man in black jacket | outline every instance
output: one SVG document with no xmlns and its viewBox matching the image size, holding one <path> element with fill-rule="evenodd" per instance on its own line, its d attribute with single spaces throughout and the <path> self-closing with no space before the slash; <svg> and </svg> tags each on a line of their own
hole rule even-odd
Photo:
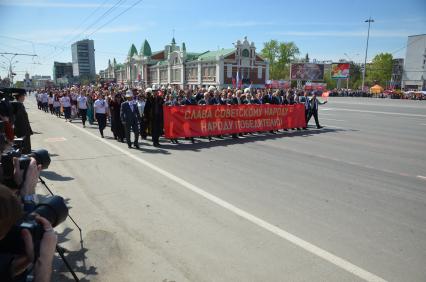
<svg viewBox="0 0 426 282">
<path fill-rule="evenodd" d="M 14 119 L 14 132 L 16 137 L 24 139 L 22 149 L 22 153 L 27 154 L 31 153 L 31 143 L 30 136 L 33 134 L 25 107 L 23 103 L 25 99 L 25 93 L 18 93 L 14 95 L 17 101 L 11 102 L 12 106 Z"/>
<path fill-rule="evenodd" d="M 163 99 L 162 94 L 159 90 L 155 95 L 153 102 L 152 109 L 152 134 L 153 146 L 158 147 L 160 146 L 159 139 L 163 132 Z"/>
<path fill-rule="evenodd" d="M 318 119 L 318 106 L 327 103 L 327 101 L 321 102 L 317 99 L 317 97 L 316 93 L 314 93 L 311 100 L 310 101 L 310 114 L 308 118 L 307 123 L 308 123 L 310 118 L 313 116 L 314 116 L 315 122 L 318 129 L 320 129 L 324 127 L 320 125 Z"/>
<path fill-rule="evenodd" d="M 132 146 L 130 134 L 131 130 L 133 130 L 135 138 L 134 143 L 135 148 L 139 149 L 139 145 L 138 141 L 139 135 L 139 125 L 138 123 L 140 119 L 140 115 L 137 106 L 136 102 L 133 100 L 133 96 L 132 91 L 128 90 L 125 96 L 127 101 L 121 104 L 121 108 L 120 113 L 121 120 L 125 127 L 126 140 L 129 148 L 133 147 Z"/>
</svg>

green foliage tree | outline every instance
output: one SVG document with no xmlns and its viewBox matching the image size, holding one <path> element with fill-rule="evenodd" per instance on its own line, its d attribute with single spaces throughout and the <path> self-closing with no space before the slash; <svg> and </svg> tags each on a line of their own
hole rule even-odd
<svg viewBox="0 0 426 282">
<path fill-rule="evenodd" d="M 309 57 L 308 53 L 306 53 L 305 58 L 305 62 L 308 63 L 309 63 L 310 60 Z"/>
<path fill-rule="evenodd" d="M 366 79 L 369 85 L 371 85 L 376 82 L 382 86 L 386 86 L 391 79 L 392 73 L 392 62 L 393 58 L 392 54 L 388 53 L 380 53 L 375 56 L 372 61 L 367 67 Z"/>
<path fill-rule="evenodd" d="M 296 56 L 300 53 L 298 48 L 294 42 L 279 42 L 276 40 L 271 40 L 264 43 L 264 47 L 261 52 L 262 56 L 270 62 L 270 79 L 282 79 L 289 78 L 290 68 L 290 62 L 296 58 Z"/>
<path fill-rule="evenodd" d="M 22 81 L 16 81 L 15 86 L 17 88 L 24 88 L 24 82 Z"/>
<path fill-rule="evenodd" d="M 355 64 L 354 62 L 350 62 L 349 83 L 349 88 L 352 89 L 357 89 L 361 86 L 362 82 L 362 75 L 361 68 L 359 64 Z"/>
</svg>

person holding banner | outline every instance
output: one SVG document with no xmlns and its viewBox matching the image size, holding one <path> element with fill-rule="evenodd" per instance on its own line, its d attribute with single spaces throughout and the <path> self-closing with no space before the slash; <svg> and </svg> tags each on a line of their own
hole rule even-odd
<svg viewBox="0 0 426 282">
<path fill-rule="evenodd" d="M 317 128 L 318 129 L 324 128 L 322 127 L 324 126 L 320 126 L 318 119 L 318 106 L 327 103 L 327 101 L 321 102 L 317 99 L 316 93 L 314 93 L 312 98 L 309 103 L 310 105 L 310 112 L 309 116 L 307 120 L 307 125 L 313 114 Z"/>
</svg>

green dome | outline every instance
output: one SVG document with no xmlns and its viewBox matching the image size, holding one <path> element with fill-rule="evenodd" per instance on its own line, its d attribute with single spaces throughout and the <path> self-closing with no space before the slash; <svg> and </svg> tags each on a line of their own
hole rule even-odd
<svg viewBox="0 0 426 282">
<path fill-rule="evenodd" d="M 138 55 L 137 49 L 136 48 L 134 44 L 133 43 L 129 51 L 128 56 L 129 57 L 133 57 L 134 55 Z"/>
<path fill-rule="evenodd" d="M 145 40 L 140 50 L 139 54 L 144 55 L 142 56 L 148 57 L 152 56 L 152 53 L 151 48 L 147 40 L 145 38 Z"/>
</svg>

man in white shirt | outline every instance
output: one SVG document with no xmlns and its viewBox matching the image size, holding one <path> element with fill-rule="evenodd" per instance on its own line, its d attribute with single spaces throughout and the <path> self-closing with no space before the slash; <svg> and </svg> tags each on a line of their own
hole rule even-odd
<svg viewBox="0 0 426 282">
<path fill-rule="evenodd" d="M 71 117 L 71 103 L 70 98 L 67 93 L 64 93 L 64 96 L 60 99 L 61 105 L 62 105 L 65 117 L 65 122 L 67 121 L 72 122 Z"/>
<path fill-rule="evenodd" d="M 81 92 L 77 98 L 77 104 L 80 116 L 81 116 L 83 126 L 85 129 L 85 123 L 87 119 L 87 99 L 86 95 Z"/>
<path fill-rule="evenodd" d="M 53 95 L 54 94 L 50 93 L 49 92 L 48 101 L 49 110 L 52 115 L 54 114 L 53 103 Z"/>
<path fill-rule="evenodd" d="M 105 129 L 106 125 L 106 121 L 108 110 L 108 105 L 104 98 L 104 94 L 100 94 L 99 98 L 94 102 L 94 106 L 95 116 L 98 123 L 99 130 L 102 138 L 104 138 L 103 130 Z"/>
<path fill-rule="evenodd" d="M 48 95 L 46 91 L 44 91 L 41 97 L 42 107 L 45 112 L 48 112 Z"/>
</svg>

